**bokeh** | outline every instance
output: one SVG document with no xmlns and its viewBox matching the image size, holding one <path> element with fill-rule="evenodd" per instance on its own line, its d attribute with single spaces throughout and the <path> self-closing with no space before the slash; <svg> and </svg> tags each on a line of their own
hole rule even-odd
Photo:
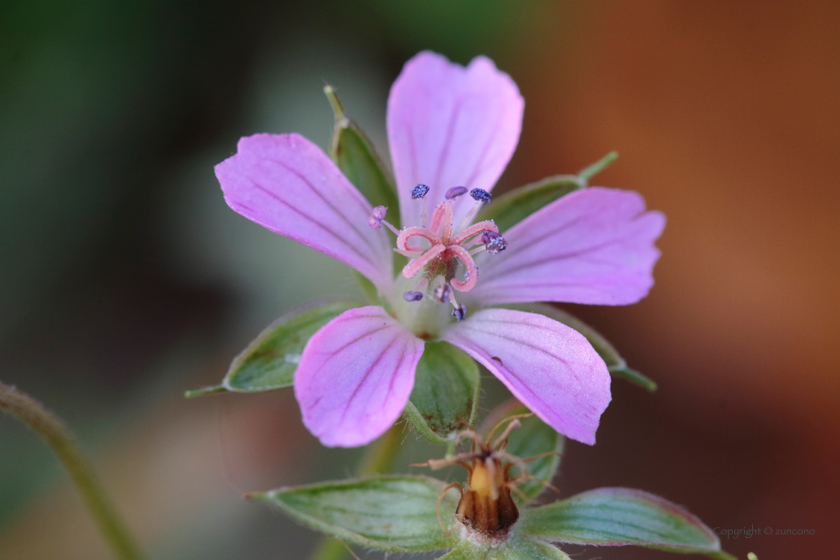
<svg viewBox="0 0 840 560">
<path fill-rule="evenodd" d="M 714 529 L 772 528 L 772 534 L 722 541 L 738 558 L 829 558 L 838 545 L 840 433 L 840 141 L 840 4 L 832 2 L 604 1 L 375 0 L 297 2 L 141 1 L 62 2 L 10 0 L 0 3 L 0 378 L 38 397 L 72 426 L 151 558 L 192 560 L 304 558 L 318 536 L 265 507 L 242 500 L 246 491 L 349 475 L 359 451 L 324 450 L 303 428 L 291 390 L 255 396 L 221 395 L 186 402 L 183 390 L 220 381 L 230 359 L 273 319 L 305 300 L 357 290 L 346 267 L 258 227 L 226 208 L 212 166 L 234 152 L 238 137 L 258 132 L 299 132 L 326 148 L 333 120 L 321 88 L 335 86 L 347 110 L 385 153 L 384 109 L 390 85 L 407 59 L 425 48 L 462 63 L 484 53 L 515 79 L 527 103 L 522 138 L 499 190 L 560 173 L 575 172 L 614 149 L 621 158 L 594 183 L 638 191 L 668 218 L 652 295 L 639 304 L 621 308 L 566 306 L 610 338 L 632 365 L 661 386 L 654 395 L 617 380 L 594 447 L 570 443 L 557 484 L 563 496 L 599 486 L 636 486 L 685 505 Z M 9 418 L 0 418 L 0 559 L 96 560 L 110 557 L 65 475 L 39 439 Z M 670 555 L 641 549 L 577 549 L 574 558 L 659 559 Z M 410 459 L 423 461 L 440 450 L 419 446 Z M 775 535 L 785 529 L 814 530 L 814 535 Z"/>
</svg>

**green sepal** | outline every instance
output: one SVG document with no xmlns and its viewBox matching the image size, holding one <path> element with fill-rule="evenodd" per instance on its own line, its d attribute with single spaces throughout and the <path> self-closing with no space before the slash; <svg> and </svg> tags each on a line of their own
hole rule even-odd
<svg viewBox="0 0 840 560">
<path fill-rule="evenodd" d="M 415 375 L 415 383 L 403 416 L 419 435 L 434 443 L 448 445 L 460 431 L 472 427 L 475 421 L 480 387 L 480 376 L 478 367 L 473 359 L 463 351 L 444 341 L 427 341 Z"/>
<path fill-rule="evenodd" d="M 373 145 L 361 129 L 343 113 L 343 109 L 332 86 L 326 85 L 324 91 L 333 109 L 335 120 L 335 126 L 329 155 L 348 179 L 365 197 L 372 206 L 384 206 L 389 209 L 387 220 L 396 227 L 400 227 L 399 203 L 393 178 L 377 154 Z"/>
<path fill-rule="evenodd" d="M 250 393 L 269 391 L 293 386 L 294 375 L 302 352 L 310 337 L 332 319 L 350 309 L 362 306 L 362 303 L 347 301 L 333 301 L 326 303 L 322 301 L 311 303 L 293 310 L 281 317 L 261 332 L 232 362 L 221 384 L 185 392 L 188 398 L 225 391 Z"/>
<path fill-rule="evenodd" d="M 519 419 L 521 426 L 510 433 L 505 452 L 523 459 L 549 452 L 563 453 L 565 445 L 565 438 L 537 417 L 533 416 Z M 530 412 L 527 408 L 516 400 L 512 399 L 493 410 L 482 423 L 482 436 L 487 437 L 490 431 L 502 420 L 511 416 Z M 551 482 L 560 466 L 562 458 L 558 455 L 552 454 L 526 463 L 530 475 L 547 483 Z M 535 479 L 518 485 L 519 489 L 529 500 L 535 498 L 548 488 Z M 512 494 L 517 503 L 521 501 L 520 491 Z M 496 432 L 494 437 L 499 435 L 504 428 L 502 425 Z M 511 474 L 517 474 L 517 469 Z"/>
<path fill-rule="evenodd" d="M 615 151 L 611 151 L 599 160 L 579 172 L 578 176 L 584 183 L 585 186 L 591 178 L 605 169 L 617 159 L 619 154 Z"/>
<path fill-rule="evenodd" d="M 642 374 L 627 367 L 627 363 L 609 341 L 591 327 L 579 319 L 564 311 L 548 304 L 535 303 L 531 304 L 505 304 L 505 308 L 528 312 L 539 313 L 564 324 L 576 330 L 586 338 L 606 364 L 609 372 L 613 375 L 631 382 L 651 392 L 657 390 L 657 385 L 654 381 Z"/>
<path fill-rule="evenodd" d="M 651 392 L 655 392 L 657 389 L 657 384 L 651 379 L 637 371 L 626 367 L 625 368 L 615 369 L 608 369 L 613 376 L 621 378 L 629 382 L 639 386 Z"/>
<path fill-rule="evenodd" d="M 603 545 L 610 546 L 635 545 L 675 552 L 708 554 L 720 558 L 727 557 L 720 550 L 720 542 L 715 533 L 693 515 L 676 505 L 650 493 L 626 488 L 602 488 L 579 494 L 568 499 L 535 508 L 523 510 L 519 522 L 519 531 L 525 536 L 546 541 L 587 545 Z"/>
<path fill-rule="evenodd" d="M 447 537 L 437 520 L 437 499 L 447 484 L 431 477 L 402 475 L 383 475 L 361 479 L 324 482 L 303 486 L 282 488 L 268 492 L 248 494 L 249 498 L 278 507 L 290 516 L 314 529 L 356 544 L 386 551 L 424 551 L 451 548 L 458 542 L 455 533 Z M 458 496 L 457 489 L 451 489 L 442 497 L 440 510 L 443 522 L 449 529 L 454 525 Z"/>
<path fill-rule="evenodd" d="M 612 151 L 598 161 L 580 171 L 578 175 L 561 175 L 551 176 L 515 189 L 495 199 L 490 203 L 482 207 L 475 221 L 493 220 L 498 227 L 499 231 L 503 233 L 535 212 L 554 201 L 572 192 L 584 189 L 588 186 L 588 182 L 593 176 L 602 171 L 618 158 L 618 152 Z"/>
<path fill-rule="evenodd" d="M 381 305 L 383 301 L 379 294 L 377 289 L 373 283 L 366 277 L 360 273 L 354 270 L 353 272 L 358 282 L 363 294 L 370 304 L 377 305 Z"/>
<path fill-rule="evenodd" d="M 493 220 L 501 233 L 503 233 L 530 215 L 550 203 L 571 192 L 585 188 L 587 184 L 576 175 L 557 175 L 520 187 L 500 196 L 482 207 L 475 221 Z"/>
<path fill-rule="evenodd" d="M 219 385 L 207 386 L 196 389 L 186 390 L 184 394 L 185 398 L 190 399 L 209 395 L 219 393 L 227 392 L 227 389 L 221 384 Z"/>
</svg>

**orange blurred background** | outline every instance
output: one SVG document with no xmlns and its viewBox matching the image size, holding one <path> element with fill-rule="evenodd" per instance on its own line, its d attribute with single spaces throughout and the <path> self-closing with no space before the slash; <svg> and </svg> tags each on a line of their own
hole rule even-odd
<svg viewBox="0 0 840 560">
<path fill-rule="evenodd" d="M 130 522 L 153 558 L 300 558 L 314 545 L 317 536 L 279 515 L 241 500 L 244 491 L 345 475 L 359 453 L 321 449 L 301 425 L 292 392 L 182 400 L 183 389 L 219 382 L 230 360 L 263 326 L 296 304 L 318 295 L 355 290 L 345 268 L 248 223 L 225 208 L 211 166 L 231 153 L 239 136 L 259 132 L 301 132 L 326 147 L 333 118 L 320 92 L 325 80 L 337 87 L 347 111 L 385 149 L 384 110 L 389 86 L 408 57 L 428 47 L 462 63 L 485 53 L 516 80 L 527 103 L 521 142 L 499 189 L 511 188 L 552 174 L 576 172 L 614 148 L 621 158 L 592 182 L 637 191 L 668 217 L 654 290 L 641 304 L 619 308 L 567 306 L 609 338 L 631 364 L 660 383 L 654 395 L 617 380 L 594 447 L 570 443 L 558 483 L 563 496 L 599 486 L 636 486 L 684 505 L 713 528 L 807 529 L 814 535 L 766 535 L 722 541 L 725 549 L 741 558 L 828 558 L 838 545 L 840 433 L 840 292 L 836 278 L 840 273 L 840 5 L 830 2 L 645 1 L 423 2 L 369 0 L 293 6 L 172 3 L 9 3 L 0 13 L 4 36 L 0 41 L 0 178 L 1 281 L 0 378 L 41 398 L 77 431 Z M 0 421 L 0 559 L 108 558 L 107 552 L 57 465 L 30 433 L 5 418 Z M 672 555 L 645 549 L 568 548 L 579 558 L 658 559 Z"/>
</svg>

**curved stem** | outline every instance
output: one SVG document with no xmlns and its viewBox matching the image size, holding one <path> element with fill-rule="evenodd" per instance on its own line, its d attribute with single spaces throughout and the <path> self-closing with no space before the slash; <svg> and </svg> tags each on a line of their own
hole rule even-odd
<svg viewBox="0 0 840 560">
<path fill-rule="evenodd" d="M 49 446 L 66 468 L 86 503 L 100 530 L 118 558 L 125 560 L 142 560 L 143 556 L 123 521 L 106 495 L 91 466 L 82 453 L 72 434 L 60 419 L 49 411 L 38 401 L 13 387 L 0 382 L 0 410 L 11 414 L 38 434 Z"/>
</svg>

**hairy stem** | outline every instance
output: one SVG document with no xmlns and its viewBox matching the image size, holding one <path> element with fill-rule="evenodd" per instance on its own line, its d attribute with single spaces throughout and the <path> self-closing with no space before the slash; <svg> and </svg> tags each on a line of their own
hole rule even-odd
<svg viewBox="0 0 840 560">
<path fill-rule="evenodd" d="M 123 521 L 106 495 L 91 466 L 82 453 L 72 434 L 59 418 L 50 412 L 38 401 L 13 387 L 0 382 L 0 410 L 11 414 L 38 434 L 50 447 L 67 470 L 82 496 L 100 530 L 118 558 L 125 560 L 143 560 L 143 556 Z"/>
</svg>

